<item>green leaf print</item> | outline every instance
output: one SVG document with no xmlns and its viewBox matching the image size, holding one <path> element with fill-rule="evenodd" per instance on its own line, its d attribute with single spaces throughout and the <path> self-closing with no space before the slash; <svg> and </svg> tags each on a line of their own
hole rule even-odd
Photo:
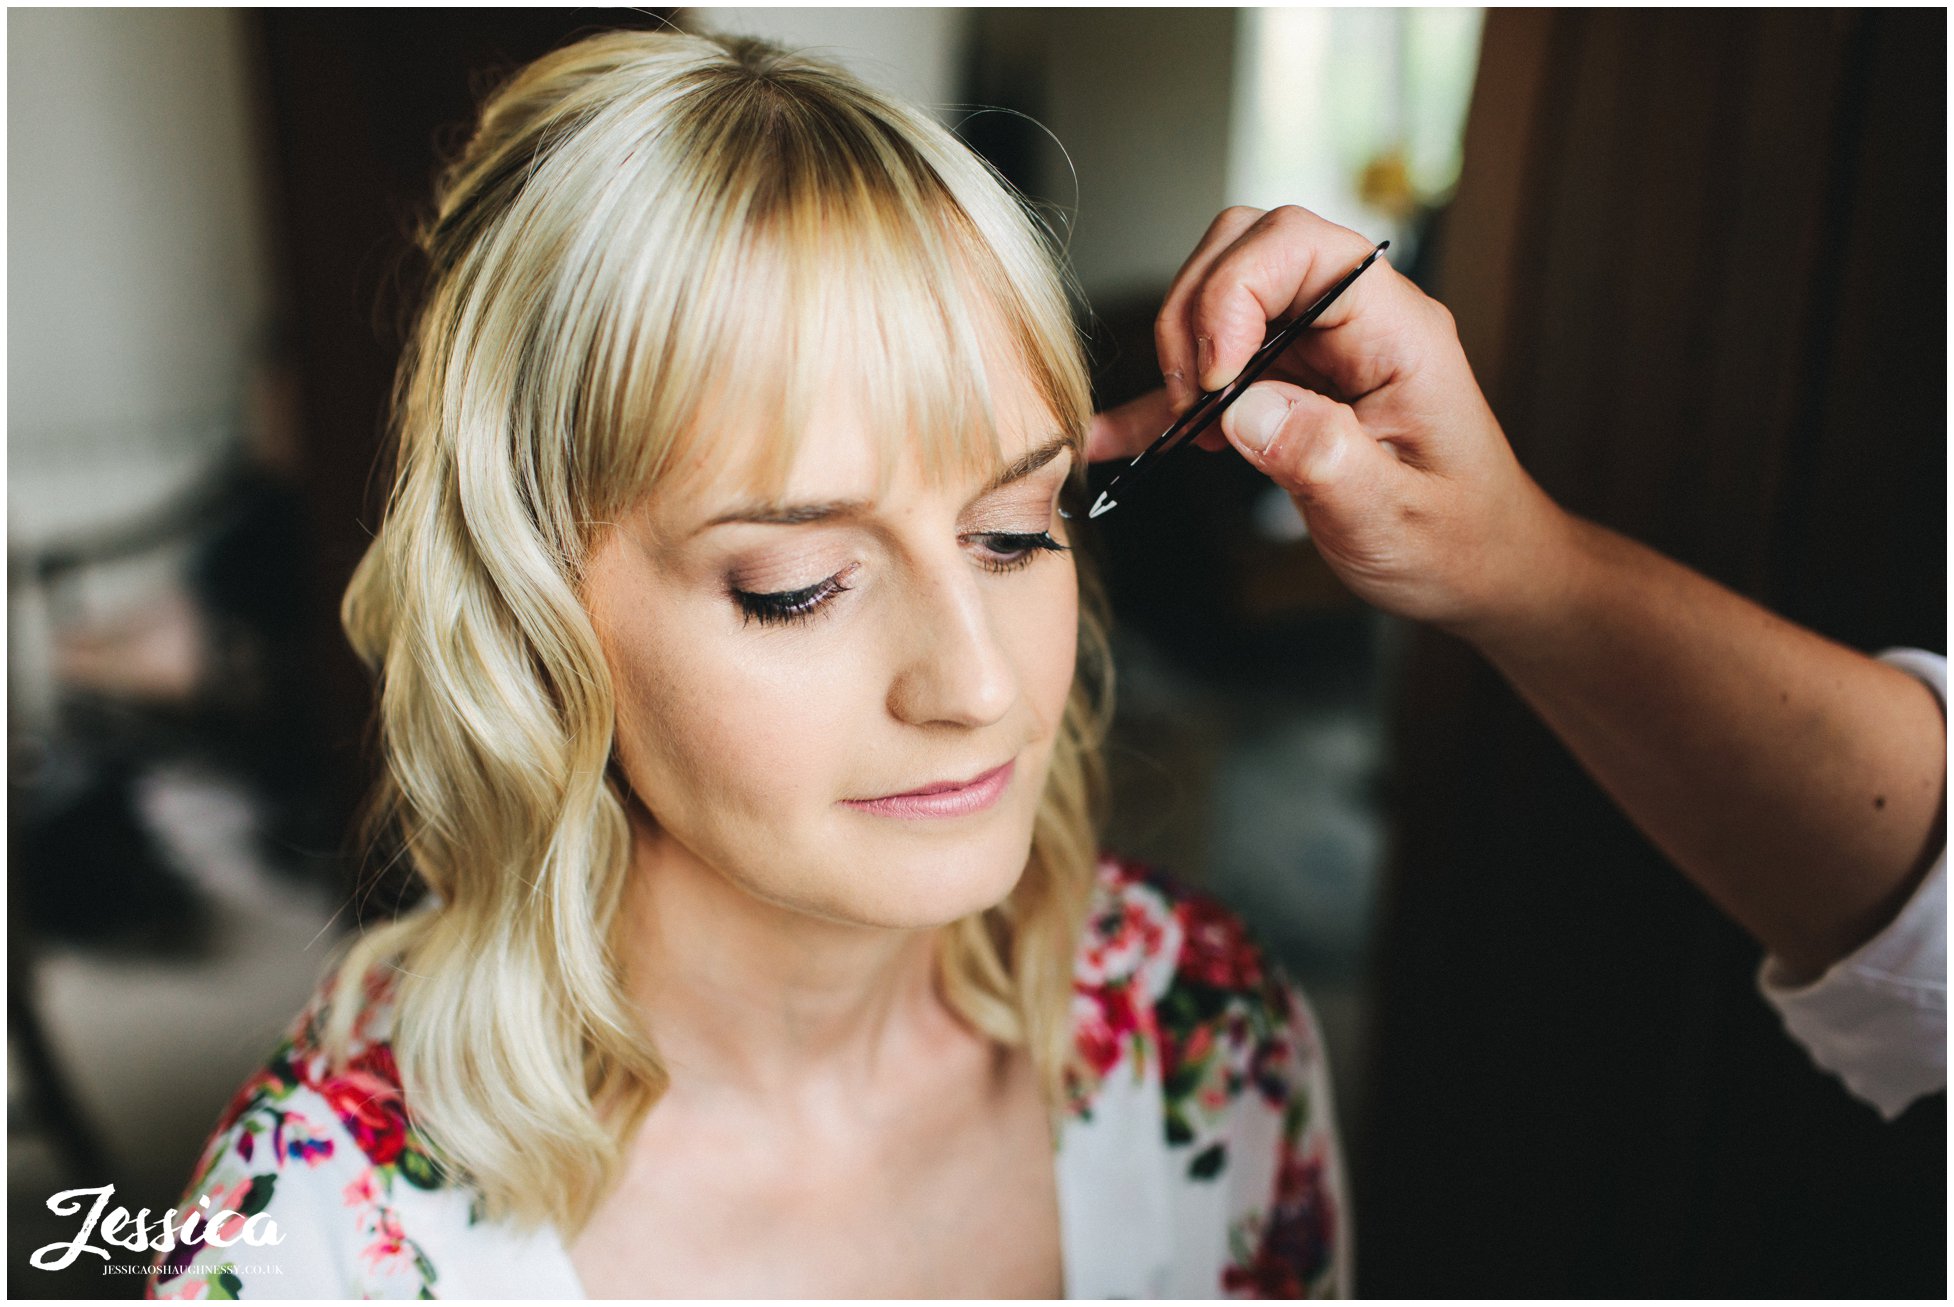
<svg viewBox="0 0 1954 1307">
<path fill-rule="evenodd" d="M 238 1300 L 241 1292 L 242 1283 L 230 1268 L 227 1267 L 209 1279 L 210 1299 Z"/>
<path fill-rule="evenodd" d="M 1296 1139 L 1301 1137 L 1308 1117 L 1309 1101 L 1307 1087 L 1299 1085 L 1294 1087 L 1291 1098 L 1285 1108 L 1283 1124 L 1283 1133 L 1285 1138 Z"/>
<path fill-rule="evenodd" d="M 1226 1164 L 1226 1148 L 1224 1143 L 1217 1142 L 1201 1152 L 1190 1163 L 1188 1173 L 1191 1179 L 1206 1181 L 1214 1180 L 1224 1169 Z"/>
<path fill-rule="evenodd" d="M 292 1046 L 289 1039 L 277 1049 L 268 1064 L 268 1071 L 279 1082 L 274 1091 L 279 1098 L 287 1097 L 294 1086 L 300 1082 L 300 1077 L 291 1059 Z"/>
<path fill-rule="evenodd" d="M 1158 1018 L 1164 1027 L 1178 1032 L 1186 1030 L 1199 1021 L 1199 1009 L 1187 985 L 1179 984 L 1172 987 L 1157 1006 Z"/>
<path fill-rule="evenodd" d="M 1214 1021 L 1221 1017 L 1235 997 L 1233 991 L 1214 987 L 1197 981 L 1188 981 L 1176 985 L 1174 992 L 1183 997 L 1185 1006 L 1192 1010 L 1194 1022 L 1205 1023 Z"/>
<path fill-rule="evenodd" d="M 1206 1064 L 1205 1060 L 1183 1063 L 1175 1068 L 1164 1078 L 1163 1092 L 1168 1101 L 1177 1103 L 1193 1094 L 1205 1078 Z"/>
<path fill-rule="evenodd" d="M 436 1166 L 426 1154 L 416 1148 L 406 1148 L 400 1154 L 397 1160 L 398 1172 L 413 1185 L 424 1190 L 434 1190 L 441 1187 L 442 1179 Z"/>
<path fill-rule="evenodd" d="M 271 1173 L 252 1175 L 250 1186 L 245 1197 L 243 1208 L 238 1209 L 241 1215 L 248 1218 L 262 1212 L 269 1204 L 273 1195 L 278 1177 Z"/>
</svg>

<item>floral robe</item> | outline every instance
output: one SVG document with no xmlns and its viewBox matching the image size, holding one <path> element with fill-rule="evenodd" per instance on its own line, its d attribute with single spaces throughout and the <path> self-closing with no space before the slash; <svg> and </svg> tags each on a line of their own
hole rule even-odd
<svg viewBox="0 0 1954 1307">
<path fill-rule="evenodd" d="M 1067 1297 L 1099 1298 L 1348 1296 L 1351 1288 L 1349 1219 L 1323 1050 L 1309 1007 L 1224 907 L 1139 865 L 1107 855 L 1100 862 L 1093 906 L 1075 968 L 1074 1029 L 1089 1075 L 1073 1078 L 1056 1160 Z M 315 1297 L 586 1297 L 554 1229 L 526 1233 L 485 1220 L 475 1191 L 442 1178 L 409 1114 L 388 1039 L 391 995 L 385 973 L 369 978 L 352 1064 L 331 1075 L 314 1041 L 319 994 L 222 1115 L 179 1210 L 231 1211 L 208 1244 L 200 1237 L 158 1257 L 146 1294 L 166 1298 Z M 276 1224 L 281 1243 L 255 1247 L 236 1240 L 247 1219 L 262 1214 Z"/>
</svg>

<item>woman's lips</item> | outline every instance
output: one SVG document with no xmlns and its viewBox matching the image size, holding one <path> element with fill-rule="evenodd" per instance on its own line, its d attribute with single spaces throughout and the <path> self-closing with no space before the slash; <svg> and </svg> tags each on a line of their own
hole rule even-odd
<svg viewBox="0 0 1954 1307">
<path fill-rule="evenodd" d="M 866 800 L 843 800 L 846 806 L 878 815 L 907 818 L 955 817 L 980 811 L 993 805 L 1008 786 L 1016 764 L 1012 760 L 963 784 L 924 792 L 915 792 Z"/>
</svg>

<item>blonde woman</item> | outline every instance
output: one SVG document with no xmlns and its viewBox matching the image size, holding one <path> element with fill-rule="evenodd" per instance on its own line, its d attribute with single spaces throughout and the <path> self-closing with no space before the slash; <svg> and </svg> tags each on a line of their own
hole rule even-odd
<svg viewBox="0 0 1954 1307">
<path fill-rule="evenodd" d="M 425 904 L 357 940 L 219 1123 L 179 1212 L 193 1214 L 149 1285 L 152 1296 L 1285 1296 L 1348 1292 L 1349 1220 L 1322 1051 L 1306 1004 L 1219 906 L 1097 850 L 1095 812 L 1107 672 L 1101 620 L 1060 505 L 1081 484 L 1090 397 L 1059 274 L 1039 231 L 986 167 L 932 120 L 829 67 L 751 42 L 635 32 L 586 39 L 533 64 L 491 97 L 422 234 L 431 276 L 396 391 L 397 478 L 382 527 L 345 598 L 347 632 L 377 673 L 387 764 L 384 810 L 428 893 Z"/>
</svg>

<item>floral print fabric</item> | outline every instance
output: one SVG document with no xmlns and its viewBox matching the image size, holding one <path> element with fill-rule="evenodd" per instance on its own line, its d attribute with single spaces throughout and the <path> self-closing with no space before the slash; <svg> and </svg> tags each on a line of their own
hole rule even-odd
<svg viewBox="0 0 1954 1307">
<path fill-rule="evenodd" d="M 439 1276 L 433 1263 L 408 1235 L 402 1209 L 412 1213 L 414 1191 L 433 1193 L 443 1182 L 409 1122 L 391 1048 L 379 1028 L 389 1011 L 383 975 L 370 978 L 356 1025 L 357 1053 L 340 1073 L 330 1073 L 314 1039 L 323 986 L 261 1070 L 246 1082 L 223 1113 L 200 1161 L 183 1211 L 208 1194 L 211 1213 L 230 1208 L 240 1216 L 218 1226 L 219 1242 L 230 1226 L 265 1211 L 275 1220 L 285 1241 L 270 1248 L 220 1247 L 205 1236 L 161 1255 L 149 1285 L 149 1297 L 215 1299 L 247 1297 L 234 1263 L 278 1264 L 279 1279 L 248 1296 L 434 1297 Z"/>
<path fill-rule="evenodd" d="M 1103 857 L 1075 972 L 1074 1019 L 1081 1069 L 1071 1077 L 1057 1161 L 1068 1297 L 1272 1297 L 1349 1295 L 1349 1219 L 1326 1070 L 1316 1026 L 1305 1002 L 1224 907 L 1135 863 Z M 555 1232 L 524 1236 L 483 1220 L 471 1190 L 443 1175 L 411 1120 L 387 1035 L 391 1011 L 386 975 L 368 980 L 351 1064 L 332 1073 L 314 1041 L 323 988 L 222 1114 L 180 1209 L 232 1210 L 209 1243 L 201 1237 L 160 1256 L 146 1291 L 155 1298 L 330 1297 L 583 1297 Z M 266 1212 L 284 1238 L 275 1247 L 222 1246 L 248 1218 Z"/>
<path fill-rule="evenodd" d="M 1136 863 L 1104 858 L 1075 974 L 1074 1024 L 1086 1077 L 1070 1084 L 1071 1120 L 1061 1141 L 1061 1193 L 1075 1192 L 1065 1243 L 1071 1296 L 1170 1297 L 1340 1297 L 1350 1295 L 1349 1227 L 1327 1068 L 1314 1018 L 1301 994 L 1264 955 L 1239 918 L 1216 902 Z M 1130 1179 L 1157 1191 L 1121 1212 L 1099 1179 L 1112 1149 L 1138 1150 L 1148 1163 Z"/>
</svg>

